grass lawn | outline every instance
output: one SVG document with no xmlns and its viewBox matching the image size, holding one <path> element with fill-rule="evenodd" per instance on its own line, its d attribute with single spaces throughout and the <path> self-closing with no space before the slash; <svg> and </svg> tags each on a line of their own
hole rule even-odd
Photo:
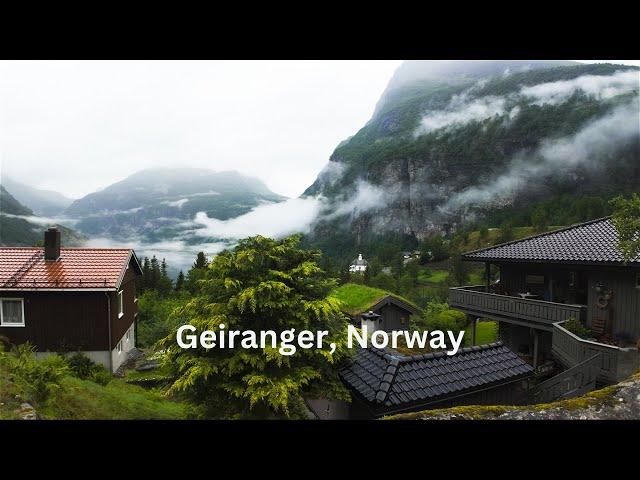
<svg viewBox="0 0 640 480">
<path fill-rule="evenodd" d="M 38 409 L 38 413 L 45 419 L 175 419 L 184 419 L 189 417 L 191 409 L 187 404 L 171 401 L 155 392 L 149 391 L 137 386 L 128 384 L 120 379 L 113 379 L 105 387 L 90 381 L 68 376 L 63 379 L 59 390 L 55 391 L 43 407 Z"/>
<path fill-rule="evenodd" d="M 414 303 L 400 296 L 384 290 L 363 285 L 351 283 L 346 283 L 337 288 L 329 295 L 341 301 L 343 311 L 350 315 L 354 315 L 366 310 L 387 295 L 391 295 L 405 302 L 415 306 Z"/>
<path fill-rule="evenodd" d="M 446 281 L 449 276 L 449 271 L 445 270 L 428 270 L 425 272 L 420 272 L 418 278 L 420 282 L 437 284 Z"/>
<path fill-rule="evenodd" d="M 498 340 L 498 323 L 493 321 L 481 321 L 477 323 L 476 332 L 476 345 L 483 345 L 495 342 Z M 466 330 L 465 337 L 465 346 L 470 346 L 472 338 L 472 329 L 470 325 Z"/>
</svg>

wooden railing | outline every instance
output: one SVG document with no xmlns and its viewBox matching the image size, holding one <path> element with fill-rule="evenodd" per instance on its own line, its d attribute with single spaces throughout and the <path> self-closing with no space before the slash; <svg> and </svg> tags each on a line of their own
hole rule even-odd
<svg viewBox="0 0 640 480">
<path fill-rule="evenodd" d="M 502 321 L 528 325 L 552 331 L 552 325 L 557 322 L 563 321 L 573 317 L 580 319 L 585 315 L 586 306 L 555 303 L 541 300 L 523 299 L 523 298 L 484 292 L 484 286 L 451 287 L 449 294 L 449 304 L 453 307 L 474 314 Z"/>
<path fill-rule="evenodd" d="M 552 355 L 567 368 L 577 365 L 599 354 L 599 371 L 596 379 L 602 383 L 615 383 L 627 377 L 640 368 L 640 352 L 635 348 L 622 348 L 592 341 L 581 338 L 562 327 L 563 321 L 553 324 L 552 345 Z"/>
<path fill-rule="evenodd" d="M 539 384 L 531 391 L 531 403 L 546 403 L 557 400 L 570 398 L 582 395 L 595 389 L 596 385 L 596 379 L 599 372 L 602 354 L 599 353 L 557 375 Z"/>
</svg>

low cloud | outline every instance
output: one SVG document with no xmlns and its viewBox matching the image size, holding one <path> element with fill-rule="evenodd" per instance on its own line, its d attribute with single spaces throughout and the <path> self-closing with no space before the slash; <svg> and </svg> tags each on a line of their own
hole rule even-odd
<svg viewBox="0 0 640 480">
<path fill-rule="evenodd" d="M 6 217 L 13 218 L 21 219 L 34 224 L 41 226 L 53 226 L 55 225 L 72 226 L 78 222 L 78 220 L 65 217 L 44 217 L 28 215 L 17 215 L 0 212 L 1 215 Z"/>
<path fill-rule="evenodd" d="M 464 207 L 497 204 L 508 202 L 528 185 L 531 179 L 551 175 L 556 172 L 581 166 L 597 170 L 601 165 L 600 160 L 618 149 L 638 141 L 640 134 L 640 114 L 638 101 L 635 100 L 629 104 L 618 107 L 608 114 L 589 123 L 574 135 L 544 142 L 533 154 L 519 154 L 512 162 L 507 171 L 486 185 L 470 188 L 457 194 L 443 206 L 442 210 L 449 213 Z"/>
<path fill-rule="evenodd" d="M 492 118 L 507 115 L 506 121 L 513 121 L 520 112 L 520 107 L 516 104 L 521 103 L 540 105 L 558 105 L 564 103 L 574 94 L 580 91 L 599 100 L 605 100 L 620 95 L 640 90 L 640 73 L 636 70 L 630 71 L 620 71 L 610 75 L 585 75 L 569 80 L 543 83 L 538 85 L 521 87 L 517 92 L 504 96 L 476 96 L 479 89 L 484 83 L 478 82 L 461 94 L 454 95 L 444 109 L 428 111 L 424 113 L 419 126 L 413 136 L 418 136 L 438 130 L 464 125 L 474 121 L 482 121 Z"/>
<path fill-rule="evenodd" d="M 182 208 L 184 204 L 188 202 L 189 200 L 188 198 L 185 198 L 174 201 L 166 201 L 162 202 L 162 203 L 172 207 L 176 207 L 180 209 Z"/>
<path fill-rule="evenodd" d="M 193 221 L 196 227 L 195 233 L 199 236 L 205 236 L 228 239 L 238 239 L 259 234 L 265 236 L 278 238 L 298 232 L 307 232 L 320 212 L 322 202 L 318 197 L 288 199 L 284 202 L 261 205 L 241 216 L 226 220 L 220 220 L 208 217 L 205 212 L 198 212 Z"/>
<path fill-rule="evenodd" d="M 588 95 L 600 100 L 639 90 L 640 84 L 640 75 L 637 70 L 616 72 L 612 75 L 605 76 L 601 75 L 585 75 L 570 80 L 544 83 L 528 87 L 524 87 L 519 91 L 523 96 L 533 99 L 532 103 L 540 105 L 545 104 L 557 105 L 565 102 L 576 92 L 581 91 Z"/>
<path fill-rule="evenodd" d="M 189 269 L 195 260 L 197 253 L 201 251 L 210 256 L 214 255 L 219 252 L 233 245 L 228 242 L 203 242 L 196 244 L 191 244 L 183 240 L 171 240 L 156 242 L 149 242 L 142 238 L 132 238 L 127 241 L 120 241 L 103 237 L 101 238 L 92 238 L 85 243 L 85 247 L 102 248 L 131 248 L 135 250 L 136 254 L 141 262 L 144 256 L 151 258 L 154 254 L 158 260 L 166 259 L 170 271 L 170 275 L 175 277 L 180 269 L 186 272 Z"/>
<path fill-rule="evenodd" d="M 454 95 L 445 110 L 427 112 L 423 117 L 420 126 L 416 132 L 416 135 L 421 135 L 450 126 L 467 124 L 473 121 L 482 121 L 497 116 L 501 116 L 505 114 L 506 104 L 506 99 L 502 97 L 490 96 L 486 96 L 475 99 L 469 99 L 468 94 L 464 93 L 459 95 Z"/>
<path fill-rule="evenodd" d="M 331 206 L 330 212 L 324 212 L 323 217 L 329 219 L 346 215 L 357 216 L 370 210 L 382 207 L 389 201 L 389 194 L 383 189 L 363 180 L 359 180 L 355 185 L 354 192 L 344 200 L 335 205 Z"/>
</svg>

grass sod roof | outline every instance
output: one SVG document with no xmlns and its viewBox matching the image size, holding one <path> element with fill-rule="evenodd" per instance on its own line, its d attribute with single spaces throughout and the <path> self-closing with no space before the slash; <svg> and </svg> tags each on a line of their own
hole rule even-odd
<svg viewBox="0 0 640 480">
<path fill-rule="evenodd" d="M 330 296 L 339 300 L 342 304 L 342 310 L 349 315 L 353 316 L 365 311 L 369 310 L 381 300 L 387 296 L 389 296 L 401 302 L 405 303 L 416 310 L 420 311 L 421 309 L 409 300 L 403 297 L 381 289 L 353 283 L 347 283 L 338 287 L 331 292 Z"/>
</svg>

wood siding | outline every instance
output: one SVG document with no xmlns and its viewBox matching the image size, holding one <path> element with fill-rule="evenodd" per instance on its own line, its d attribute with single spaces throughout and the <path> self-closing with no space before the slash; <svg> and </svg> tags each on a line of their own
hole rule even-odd
<svg viewBox="0 0 640 480">
<path fill-rule="evenodd" d="M 449 303 L 452 307 L 476 316 L 489 318 L 499 321 L 505 321 L 551 331 L 553 323 L 565 320 L 573 316 L 578 318 L 582 316 L 583 307 L 575 305 L 568 305 L 538 300 L 523 299 L 519 297 L 514 297 L 483 292 L 481 287 L 456 287 L 450 289 Z"/>
<path fill-rule="evenodd" d="M 640 338 L 640 288 L 635 288 L 636 272 L 632 269 L 612 269 L 610 270 L 590 271 L 588 278 L 588 306 L 587 325 L 591 326 L 594 318 L 610 315 L 614 335 L 623 335 L 629 337 L 632 341 Z M 601 309 L 597 305 L 599 295 L 595 287 L 600 282 L 614 293 L 607 309 Z"/>
<path fill-rule="evenodd" d="M 390 304 L 379 308 L 375 313 L 382 315 L 382 329 L 386 331 L 397 330 L 408 330 L 410 321 L 410 312 L 394 304 Z"/>
<path fill-rule="evenodd" d="M 76 350 L 99 351 L 109 349 L 107 298 L 105 292 L 49 291 L 6 291 L 0 293 L 1 298 L 24 298 L 25 327 L 0 327 L 0 335 L 7 337 L 12 344 L 21 344 L 28 341 L 36 347 L 38 351 L 71 351 Z"/>
<path fill-rule="evenodd" d="M 598 362 L 599 366 L 598 381 L 604 383 L 614 383 L 625 378 L 640 368 L 640 354 L 637 349 L 624 349 L 582 339 L 563 328 L 561 324 L 554 325 L 552 350 L 554 355 L 565 368 L 570 368 L 592 358 L 595 354 L 600 354 Z"/>
</svg>

